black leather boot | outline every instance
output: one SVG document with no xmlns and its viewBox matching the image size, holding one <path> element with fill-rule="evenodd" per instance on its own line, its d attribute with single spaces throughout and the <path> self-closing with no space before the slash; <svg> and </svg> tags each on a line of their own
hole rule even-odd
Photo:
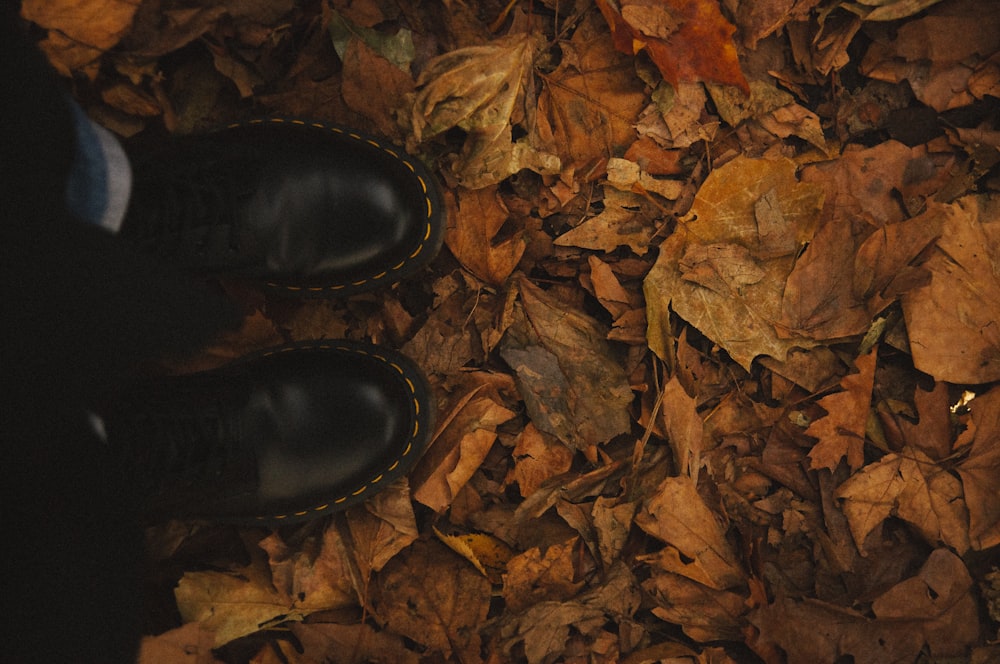
<svg viewBox="0 0 1000 664">
<path fill-rule="evenodd" d="M 318 517 L 364 501 L 407 472 L 418 459 L 430 435 L 434 410 L 425 379 L 411 361 L 396 352 L 366 344 L 344 341 L 324 341 L 286 346 L 259 353 L 216 370 L 133 385 L 108 399 L 112 405 L 100 412 L 111 457 L 144 497 L 143 510 L 153 521 L 166 518 L 194 518 L 249 524 L 275 525 Z"/>
<path fill-rule="evenodd" d="M 439 186 L 420 162 L 393 145 L 344 127 L 282 118 L 267 118 L 225 128 L 205 135 L 178 137 L 154 149 L 129 148 L 134 174 L 133 194 L 120 235 L 146 250 L 203 273 L 241 277 L 261 283 L 269 291 L 296 295 L 335 296 L 375 289 L 414 274 L 433 258 L 442 243 L 445 221 Z"/>
</svg>

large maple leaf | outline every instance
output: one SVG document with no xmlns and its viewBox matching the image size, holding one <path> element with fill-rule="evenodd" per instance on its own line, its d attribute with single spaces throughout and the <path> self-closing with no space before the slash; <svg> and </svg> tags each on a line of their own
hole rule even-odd
<svg viewBox="0 0 1000 664">
<path fill-rule="evenodd" d="M 718 2 L 712 0 L 597 0 L 597 4 L 610 27 L 615 46 L 621 52 L 633 55 L 645 50 L 658 68 L 666 81 L 675 87 L 682 82 L 702 81 L 737 86 L 749 95 L 749 85 L 739 65 L 736 48 L 732 38 L 736 29 L 722 14 Z"/>
</svg>

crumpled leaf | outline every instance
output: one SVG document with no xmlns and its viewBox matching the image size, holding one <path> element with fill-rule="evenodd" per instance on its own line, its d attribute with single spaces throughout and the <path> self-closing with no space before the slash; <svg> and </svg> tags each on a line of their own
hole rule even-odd
<svg viewBox="0 0 1000 664">
<path fill-rule="evenodd" d="M 514 551 L 504 542 L 487 533 L 471 533 L 460 535 L 446 535 L 434 526 L 434 532 L 438 539 L 452 550 L 467 560 L 484 576 L 494 585 L 500 585 L 509 562 L 514 555 Z"/>
<path fill-rule="evenodd" d="M 518 281 L 520 300 L 515 310 L 515 319 L 501 343 L 500 352 L 504 360 L 514 369 L 519 390 L 524 399 L 528 413 L 536 427 L 555 436 L 571 448 L 582 449 L 607 442 L 615 436 L 628 431 L 630 424 L 628 408 L 634 397 L 620 362 L 615 361 L 606 340 L 607 330 L 591 317 L 570 308 L 526 279 L 521 277 Z"/>
<path fill-rule="evenodd" d="M 189 623 L 156 636 L 145 636 L 141 639 L 136 664 L 219 664 L 220 660 L 211 655 L 215 640 L 214 634 L 199 623 Z"/>
<path fill-rule="evenodd" d="M 489 607 L 491 589 L 490 582 L 470 565 L 462 564 L 455 554 L 438 542 L 430 540 L 417 542 L 405 552 L 391 561 L 377 578 L 377 591 L 373 601 L 378 616 L 392 632 L 405 636 L 448 658 L 454 653 L 459 661 L 474 661 L 480 650 L 479 628 L 485 620 Z"/>
<path fill-rule="evenodd" d="M 609 253 L 621 246 L 627 246 L 639 256 L 647 253 L 656 228 L 652 222 L 653 216 L 652 206 L 645 197 L 637 193 L 623 192 L 611 187 L 605 187 L 604 208 L 601 213 L 588 219 L 555 239 L 556 246 L 572 246 L 603 251 Z"/>
<path fill-rule="evenodd" d="M 839 383 L 842 390 L 818 400 L 818 405 L 827 411 L 827 415 L 814 421 L 804 433 L 819 439 L 808 455 L 811 467 L 835 470 L 843 458 L 853 473 L 864 465 L 864 444 L 874 382 L 877 355 L 873 352 L 856 358 L 858 373 L 849 374 Z"/>
<path fill-rule="evenodd" d="M 409 476 L 414 499 L 441 513 L 449 506 L 460 489 L 465 485 L 482 463 L 496 439 L 496 427 L 514 417 L 515 413 L 504 407 L 490 396 L 477 389 L 464 396 L 449 415 L 440 431 Z"/>
<path fill-rule="evenodd" d="M 932 273 L 930 285 L 906 292 L 902 300 L 910 346 L 916 368 L 946 382 L 970 384 L 992 382 L 1000 378 L 1000 279 L 1000 202 L 985 196 L 966 196 L 949 205 L 934 205 L 932 209 L 943 218 L 943 226 L 937 249 L 922 266 Z"/>
<path fill-rule="evenodd" d="M 834 496 L 843 501 L 842 509 L 848 520 L 853 538 L 859 550 L 865 552 L 865 542 L 869 534 L 892 515 L 912 525 L 930 545 L 946 544 L 962 554 L 969 549 L 968 512 L 959 480 L 917 449 L 905 448 L 902 452 L 889 454 L 876 463 L 869 464 L 838 487 Z"/>
<path fill-rule="evenodd" d="M 540 173 L 557 173 L 560 167 L 558 157 L 535 150 L 528 138 L 512 141 L 512 124 L 531 123 L 530 114 L 534 106 L 533 61 L 538 48 L 537 40 L 531 34 L 514 34 L 484 45 L 470 46 L 445 53 L 430 61 L 419 76 L 411 114 L 411 123 L 415 140 L 420 143 L 457 126 L 468 133 L 462 152 L 451 165 L 452 172 L 461 185 L 475 189 L 495 184 L 523 168 L 528 168 Z"/>
<path fill-rule="evenodd" d="M 388 561 L 415 541 L 419 535 L 410 496 L 409 483 L 405 477 L 376 494 L 362 505 L 348 510 L 347 521 L 353 543 L 352 552 L 363 577 L 382 569 Z"/>
<path fill-rule="evenodd" d="M 635 521 L 644 531 L 670 545 L 660 553 L 651 555 L 647 559 L 666 571 L 684 576 L 716 590 L 722 590 L 742 584 L 745 578 L 744 571 L 717 518 L 701 497 L 690 477 L 667 477 L 657 489 L 655 494 L 636 516 Z"/>
<path fill-rule="evenodd" d="M 537 125 L 531 129 L 537 141 L 559 156 L 562 169 L 567 172 L 596 170 L 610 157 L 622 154 L 635 139 L 635 125 L 647 100 L 643 83 L 634 72 L 634 63 L 617 52 L 606 37 L 606 27 L 596 14 L 587 12 L 570 39 L 560 44 L 561 60 L 557 69 L 541 78 L 544 84 L 538 98 Z"/>
<path fill-rule="evenodd" d="M 633 576 L 627 565 L 617 564 L 608 571 L 603 585 L 582 593 L 573 600 L 565 601 L 543 601 L 533 605 L 521 614 L 505 614 L 500 621 L 499 629 L 500 645 L 509 659 L 514 659 L 512 649 L 523 643 L 524 659 L 530 664 L 544 664 L 555 661 L 565 652 L 571 629 L 587 638 L 594 638 L 609 619 L 618 620 L 630 618 L 640 606 L 640 595 Z"/>
<path fill-rule="evenodd" d="M 347 579 L 337 540 L 339 536 L 334 527 L 328 527 L 314 549 L 292 550 L 275 534 L 261 542 L 261 548 L 253 547 L 251 551 L 252 564 L 233 572 L 209 571 L 186 572 L 180 580 L 174 592 L 179 612 L 184 622 L 199 622 L 205 629 L 215 631 L 215 647 L 219 647 L 236 639 L 256 632 L 270 624 L 301 620 L 311 613 L 355 605 L 356 599 Z"/>
<path fill-rule="evenodd" d="M 549 434 L 539 431 L 535 425 L 529 422 L 522 433 L 518 435 L 513 452 L 514 466 L 508 475 L 506 482 L 517 482 L 520 496 L 527 497 L 534 493 L 546 480 L 570 470 L 574 455 L 573 451 Z"/>
<path fill-rule="evenodd" d="M 1000 545 L 1000 497 L 1000 388 L 995 388 L 977 397 L 970 404 L 974 429 L 972 445 L 967 457 L 957 467 L 962 482 L 970 519 L 970 537 L 973 548 L 983 550 Z"/>
<path fill-rule="evenodd" d="M 935 549 L 915 577 L 904 580 L 874 600 L 871 609 L 880 620 L 911 621 L 916 623 L 922 638 L 934 657 L 963 656 L 971 646 L 978 642 L 980 634 L 979 607 L 973 592 L 973 581 L 963 561 L 948 549 Z"/>
<path fill-rule="evenodd" d="M 797 182 L 794 163 L 789 160 L 773 160 L 738 157 L 710 174 L 697 194 L 689 215 L 660 247 L 660 255 L 644 282 L 649 324 L 648 335 L 649 347 L 662 358 L 670 357 L 670 309 L 719 345 L 747 370 L 757 355 L 767 355 L 782 361 L 794 347 L 811 348 L 817 342 L 781 325 L 781 302 L 785 280 L 791 270 L 799 246 L 811 238 L 823 203 L 822 191 L 815 185 Z"/>
<path fill-rule="evenodd" d="M 780 647 L 789 662 L 810 662 L 833 661 L 849 655 L 856 664 L 913 663 L 922 648 L 918 627 L 912 623 L 872 620 L 855 611 L 813 599 L 796 600 L 782 595 L 769 604 L 750 612 L 749 621 L 760 632 L 750 643 L 751 647 L 763 657 Z"/>
<path fill-rule="evenodd" d="M 132 0 L 25 0 L 21 6 L 21 13 L 24 18 L 50 30 L 50 35 L 39 44 L 56 69 L 66 76 L 77 70 L 85 71 L 90 78 L 95 78 L 99 64 L 96 59 L 117 44 L 129 30 L 140 3 Z"/>
<path fill-rule="evenodd" d="M 676 87 L 679 83 L 702 81 L 737 86 L 749 94 L 749 87 L 739 63 L 736 49 L 732 39 L 737 29 L 726 20 L 716 2 L 692 2 L 680 0 L 667 0 L 663 3 L 640 0 L 598 0 L 598 6 L 610 26 L 616 48 L 627 55 L 634 55 L 645 49 L 666 80 Z"/>
<path fill-rule="evenodd" d="M 575 560 L 578 555 L 579 537 L 574 537 L 566 541 L 550 545 L 544 552 L 538 547 L 534 547 L 509 559 L 504 577 L 503 596 L 507 606 L 512 612 L 519 613 L 534 605 L 544 601 L 565 601 L 576 595 L 582 588 L 583 582 L 575 579 Z"/>
<path fill-rule="evenodd" d="M 872 43 L 860 64 L 860 72 L 870 78 L 896 83 L 906 80 L 920 101 L 940 112 L 968 105 L 976 98 L 970 89 L 972 79 L 980 65 L 992 55 L 1000 51 L 1000 13 L 992 7 L 986 12 L 977 0 L 958 0 L 933 6 L 923 15 L 900 25 L 898 30 L 886 32 Z"/>
<path fill-rule="evenodd" d="M 680 625 L 687 636 L 699 642 L 740 639 L 743 616 L 746 610 L 746 597 L 735 592 L 719 590 L 692 580 L 686 576 L 654 569 L 651 578 L 643 584 L 643 588 L 654 598 L 656 605 L 651 612 L 663 621 Z"/>
<path fill-rule="evenodd" d="M 448 193 L 449 205 L 450 212 L 445 237 L 446 245 L 463 266 L 479 278 L 493 285 L 503 284 L 518 265 L 526 246 L 524 239 L 516 234 L 497 242 L 497 235 L 508 219 L 509 212 L 499 196 L 496 185 L 473 190 L 458 189 L 454 194 Z"/>
</svg>

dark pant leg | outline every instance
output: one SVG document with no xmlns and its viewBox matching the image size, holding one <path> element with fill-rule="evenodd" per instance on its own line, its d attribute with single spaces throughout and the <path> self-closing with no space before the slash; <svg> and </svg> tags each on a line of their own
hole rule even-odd
<svg viewBox="0 0 1000 664">
<path fill-rule="evenodd" d="M 63 91 L 49 66 L 23 33 L 8 3 L 0 3 L 0 99 L 0 366 L 5 396 L 0 396 L 0 534 L 2 550 L 2 662 L 132 662 L 139 637 L 139 574 L 143 557 L 141 536 L 127 479 L 111 473 L 88 419 L 88 406 L 143 360 L 194 351 L 222 330 L 234 328 L 242 317 L 231 304 L 181 275 L 132 252 L 104 231 L 71 218 L 64 206 L 65 181 L 74 153 L 74 134 Z"/>
</svg>

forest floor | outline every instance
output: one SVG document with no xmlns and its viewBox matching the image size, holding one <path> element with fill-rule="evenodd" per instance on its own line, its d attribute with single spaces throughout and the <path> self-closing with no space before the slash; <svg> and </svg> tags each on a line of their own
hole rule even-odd
<svg viewBox="0 0 1000 664">
<path fill-rule="evenodd" d="M 438 397 L 438 430 L 415 472 L 362 506 L 300 526 L 267 530 L 175 521 L 149 530 L 148 597 L 141 662 L 463 662 L 931 663 L 1000 661 L 1000 4 L 967 0 L 512 0 L 64 0 L 24 0 L 24 15 L 38 24 L 43 47 L 91 116 L 124 137 L 193 132 L 256 116 L 291 116 L 341 123 L 387 137 L 428 163 L 445 187 L 449 221 L 445 249 L 427 272 L 383 292 L 338 300 L 281 301 L 234 284 L 224 284 L 251 312 L 243 329 L 185 367 L 203 367 L 289 340 L 354 337 L 401 349 L 425 368 Z"/>
</svg>

